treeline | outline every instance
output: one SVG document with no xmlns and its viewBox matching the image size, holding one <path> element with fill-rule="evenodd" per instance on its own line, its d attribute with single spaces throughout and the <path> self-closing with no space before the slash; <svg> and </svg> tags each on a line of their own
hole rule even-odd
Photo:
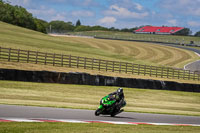
<svg viewBox="0 0 200 133">
<path fill-rule="evenodd" d="M 138 28 L 136 27 L 137 28 L 132 28 L 128 29 L 128 28 L 121 29 L 117 29 L 113 27 L 109 28 L 104 27 L 100 26 L 89 26 L 81 25 L 81 24 L 80 20 L 77 21 L 75 26 L 72 22 L 67 22 L 61 21 L 55 20 L 57 21 L 52 21 L 50 22 L 48 27 L 47 30 L 50 33 L 60 33 L 71 32 L 88 31 L 115 31 L 130 32 L 134 32 L 132 31 Z"/>
<path fill-rule="evenodd" d="M 113 27 L 109 28 L 104 27 L 100 26 L 89 26 L 81 25 L 81 23 L 79 19 L 76 23 L 76 24 L 71 23 L 73 22 L 67 22 L 56 20 L 58 21 L 53 21 L 49 22 L 49 23 L 43 20 L 36 18 L 24 8 L 20 6 L 14 6 L 9 4 L 9 3 L 2 0 L 0 0 L 0 21 L 1 21 L 15 25 L 30 29 L 45 33 L 50 32 L 64 33 L 65 32 L 71 32 L 76 31 L 74 32 L 83 31 L 95 31 L 99 30 L 108 31 L 116 31 L 133 32 L 133 30 L 137 28 L 135 28 L 127 29 L 129 28 L 121 29 L 117 29 Z"/>
<path fill-rule="evenodd" d="M 20 6 L 13 6 L 8 3 L 7 3 L 2 0 L 0 0 L 0 21 L 1 21 L 15 25 L 23 27 L 34 30 L 41 32 L 46 33 L 46 28 L 48 24 L 46 21 L 42 20 L 36 18 L 24 8 Z"/>
</svg>

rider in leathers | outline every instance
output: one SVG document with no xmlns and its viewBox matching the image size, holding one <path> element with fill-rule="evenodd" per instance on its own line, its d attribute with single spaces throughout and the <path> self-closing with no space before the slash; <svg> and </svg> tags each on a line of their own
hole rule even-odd
<svg viewBox="0 0 200 133">
<path fill-rule="evenodd" d="M 126 103 L 124 99 L 124 95 L 123 90 L 122 88 L 118 88 L 117 91 L 114 92 L 109 94 L 110 95 L 111 95 L 115 96 L 116 100 L 116 107 L 119 111 L 120 109 L 120 108 L 124 107 L 126 104 Z"/>
</svg>

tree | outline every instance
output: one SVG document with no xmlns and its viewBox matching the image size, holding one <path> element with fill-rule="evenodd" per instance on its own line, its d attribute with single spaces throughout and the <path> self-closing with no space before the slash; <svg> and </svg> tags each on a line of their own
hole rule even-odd
<svg viewBox="0 0 200 133">
<path fill-rule="evenodd" d="M 46 28 L 47 30 L 48 22 L 45 21 L 40 19 L 35 18 L 34 21 L 36 25 L 36 30 L 43 33 L 47 33 Z"/>
<path fill-rule="evenodd" d="M 51 25 L 53 33 L 54 32 L 63 33 L 64 32 L 73 31 L 75 27 L 74 26 L 72 23 L 73 22 L 67 22 L 56 20 L 57 21 L 52 21 L 48 24 Z"/>
<path fill-rule="evenodd" d="M 196 32 L 194 36 L 200 37 L 200 31 L 199 31 L 197 32 Z"/>
<path fill-rule="evenodd" d="M 175 33 L 175 35 L 182 35 L 187 36 L 193 33 L 192 32 L 189 28 L 185 28 Z"/>
<path fill-rule="evenodd" d="M 108 29 L 111 31 L 119 31 L 119 29 L 114 28 L 116 27 L 112 27 Z"/>
<path fill-rule="evenodd" d="M 83 31 L 90 31 L 91 29 L 91 27 L 89 26 L 79 25 L 81 26 L 76 27 L 74 31 L 76 32 Z"/>
<path fill-rule="evenodd" d="M 80 26 L 81 24 L 80 20 L 77 20 L 76 25 L 76 27 Z"/>
<path fill-rule="evenodd" d="M 6 3 L 1 0 L 0 1 L 0 21 L 7 22 L 7 23 L 11 23 L 11 22 L 13 19 L 13 15 L 10 15 L 13 14 L 14 10 L 14 7 L 9 5 L 9 4 Z"/>
<path fill-rule="evenodd" d="M 133 31 L 137 29 L 137 27 L 133 28 L 129 28 L 131 29 L 125 28 L 121 29 L 120 31 L 125 32 L 135 32 Z"/>
<path fill-rule="evenodd" d="M 108 31 L 108 29 L 104 27 L 100 26 L 96 25 L 98 26 L 94 26 L 90 28 L 90 30 L 95 31 Z"/>
<path fill-rule="evenodd" d="M 34 23 L 34 19 L 31 13 L 29 13 L 26 9 L 19 6 L 13 6 L 8 3 L 4 2 L 5 1 L 0 0 L 0 21 L 1 21 L 12 24 L 23 27 L 31 29 L 36 30 L 36 24 Z"/>
<path fill-rule="evenodd" d="M 34 19 L 31 13 L 29 13 L 26 9 L 19 6 L 15 6 L 14 8 L 15 8 L 13 12 L 13 21 L 10 23 L 23 27 L 28 28 L 34 30 L 36 30 L 36 25 L 34 21 Z"/>
</svg>

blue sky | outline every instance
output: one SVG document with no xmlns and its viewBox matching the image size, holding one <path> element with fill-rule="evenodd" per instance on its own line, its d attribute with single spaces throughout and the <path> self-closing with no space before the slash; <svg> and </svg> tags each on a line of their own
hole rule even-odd
<svg viewBox="0 0 200 133">
<path fill-rule="evenodd" d="M 14 5 L 19 5 L 25 8 L 30 12 L 36 17 L 47 21 L 58 20 L 75 23 L 79 18 L 83 25 L 88 25 L 92 26 L 95 25 L 99 25 L 107 27 L 126 28 L 131 28 L 137 26 L 146 25 L 163 26 L 161 25 L 172 26 L 178 26 L 190 28 L 193 32 L 200 31 L 200 0 L 8 0 Z"/>
</svg>

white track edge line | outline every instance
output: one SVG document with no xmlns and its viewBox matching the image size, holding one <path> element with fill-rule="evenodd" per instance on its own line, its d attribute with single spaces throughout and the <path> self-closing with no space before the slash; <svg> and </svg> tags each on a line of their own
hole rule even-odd
<svg viewBox="0 0 200 133">
<path fill-rule="evenodd" d="M 13 122 L 44 122 L 39 120 L 48 120 L 52 121 L 50 120 L 61 122 L 76 123 L 95 123 L 95 122 L 112 124 L 116 124 L 131 125 L 138 125 L 142 124 L 153 125 L 159 125 L 157 126 L 161 125 L 178 126 L 200 126 L 200 124 L 189 124 L 173 123 L 160 123 L 144 122 L 127 122 L 113 121 L 109 121 L 93 120 L 81 120 L 65 119 L 53 119 L 41 118 L 43 119 L 39 118 L 0 118 L 0 123 L 2 119 L 3 120 L 7 120 Z"/>
</svg>

